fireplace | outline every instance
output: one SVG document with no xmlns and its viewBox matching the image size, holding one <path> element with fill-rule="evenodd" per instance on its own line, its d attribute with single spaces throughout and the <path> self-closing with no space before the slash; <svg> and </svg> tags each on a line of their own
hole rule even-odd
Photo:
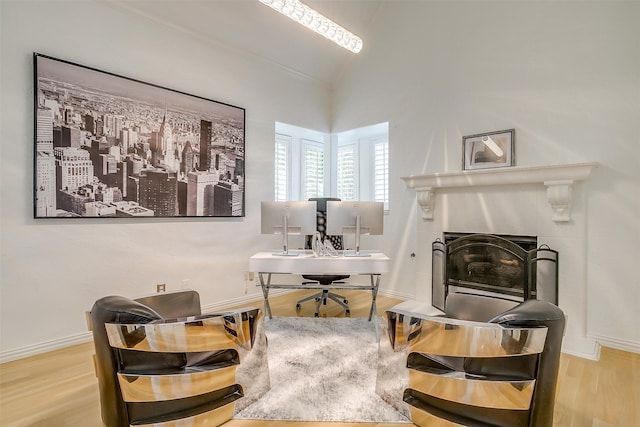
<svg viewBox="0 0 640 427">
<path fill-rule="evenodd" d="M 433 278 L 432 303 L 436 307 L 444 311 L 444 303 L 447 295 L 452 292 L 463 292 L 494 296 L 519 301 L 530 299 L 541 299 L 557 304 L 558 289 L 557 285 L 558 273 L 558 252 L 545 245 L 538 246 L 537 237 L 531 236 L 498 235 L 445 232 L 442 239 L 437 239 L 432 245 Z"/>
</svg>

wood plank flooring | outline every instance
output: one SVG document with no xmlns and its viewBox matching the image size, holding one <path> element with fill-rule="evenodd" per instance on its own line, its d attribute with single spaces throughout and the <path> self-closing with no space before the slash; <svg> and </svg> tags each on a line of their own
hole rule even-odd
<svg viewBox="0 0 640 427">
<path fill-rule="evenodd" d="M 93 343 L 86 343 L 30 357 L 0 365 L 0 427 L 101 427 L 98 389 L 92 361 Z M 603 347 L 600 361 L 592 361 L 565 354 L 562 355 L 555 411 L 554 427 L 629 427 L 640 426 L 640 355 Z M 406 427 L 412 424 L 370 423 L 335 423 L 232 420 L 223 425 L 227 427 L 313 427 L 317 426 L 342 427 Z M 295 312 L 295 301 L 312 292 L 308 291 L 297 291 L 270 298 L 272 311 L 275 316 L 313 316 L 313 302 L 304 303 L 300 313 Z M 349 299 L 352 317 L 367 317 L 371 301 L 369 292 L 355 291 L 344 291 L 343 295 Z M 379 296 L 377 306 L 379 315 L 402 300 Z M 343 311 L 335 304 L 331 302 L 321 308 L 321 316 L 344 316 Z M 257 301 L 254 305 L 262 307 L 262 301 Z"/>
</svg>

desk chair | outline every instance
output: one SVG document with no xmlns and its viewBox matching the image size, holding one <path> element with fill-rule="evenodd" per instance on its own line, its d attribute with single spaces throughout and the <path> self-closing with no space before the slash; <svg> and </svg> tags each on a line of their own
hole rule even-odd
<svg viewBox="0 0 640 427">
<path fill-rule="evenodd" d="M 317 205 L 317 231 L 320 235 L 321 240 L 329 239 L 336 250 L 343 250 L 343 236 L 327 236 L 325 232 L 326 230 L 326 205 L 327 201 L 340 201 L 340 198 L 310 198 L 309 201 L 316 201 Z M 348 300 L 343 296 L 332 292 L 328 290 L 322 290 L 322 291 L 297 301 L 295 310 L 299 311 L 303 302 L 314 300 L 316 301 L 315 317 L 319 317 L 319 309 L 321 304 L 326 305 L 328 299 L 332 300 L 344 308 L 347 316 L 351 315 L 348 304 Z M 304 284 L 318 283 L 322 285 L 328 286 L 334 283 L 342 283 L 351 276 L 345 275 L 303 275 Z M 312 249 L 312 242 L 315 236 L 306 236 L 305 249 Z"/>
</svg>

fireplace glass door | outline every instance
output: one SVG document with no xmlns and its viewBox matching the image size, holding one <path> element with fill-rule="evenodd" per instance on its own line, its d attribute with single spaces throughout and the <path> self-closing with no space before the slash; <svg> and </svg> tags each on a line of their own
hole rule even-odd
<svg viewBox="0 0 640 427">
<path fill-rule="evenodd" d="M 446 297 L 451 292 L 463 292 L 489 295 L 521 301 L 529 299 L 542 299 L 557 304 L 557 271 L 558 253 L 545 245 L 536 248 L 537 242 L 535 237 L 523 236 L 501 236 L 482 234 L 445 233 L 445 242 L 438 239 L 432 244 L 432 276 L 433 280 L 432 295 L 432 304 L 443 311 Z"/>
</svg>

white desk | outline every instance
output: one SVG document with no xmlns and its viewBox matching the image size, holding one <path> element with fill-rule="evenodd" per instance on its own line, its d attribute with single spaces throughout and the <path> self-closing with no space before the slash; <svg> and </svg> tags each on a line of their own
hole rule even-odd
<svg viewBox="0 0 640 427">
<path fill-rule="evenodd" d="M 272 315 L 268 300 L 269 289 L 317 289 L 328 290 L 337 289 L 372 290 L 372 302 L 368 320 L 371 320 L 376 311 L 376 300 L 380 279 L 380 275 L 389 271 L 390 259 L 381 252 L 362 252 L 371 256 L 359 257 L 346 256 L 332 257 L 315 257 L 311 251 L 302 251 L 296 256 L 286 256 L 274 255 L 275 250 L 267 252 L 260 252 L 252 256 L 249 261 L 249 271 L 257 272 L 264 297 L 265 311 L 270 319 Z M 370 275 L 370 285 L 348 284 L 333 284 L 328 286 L 319 284 L 271 284 L 272 274 L 289 274 L 350 275 Z"/>
</svg>

